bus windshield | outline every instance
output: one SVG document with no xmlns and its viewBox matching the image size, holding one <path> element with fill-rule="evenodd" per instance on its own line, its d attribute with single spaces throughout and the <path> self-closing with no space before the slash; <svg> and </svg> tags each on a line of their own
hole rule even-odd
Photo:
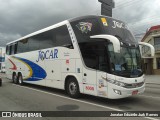
<svg viewBox="0 0 160 120">
<path fill-rule="evenodd" d="M 112 44 L 109 44 L 108 47 L 109 56 L 110 60 L 111 68 L 111 73 L 112 73 L 119 76 L 128 77 L 137 77 L 142 75 L 143 73 L 141 69 L 141 56 L 140 54 L 139 47 L 130 47 L 122 46 L 121 49 L 120 53 L 114 53 L 113 49 L 114 49 Z"/>
</svg>

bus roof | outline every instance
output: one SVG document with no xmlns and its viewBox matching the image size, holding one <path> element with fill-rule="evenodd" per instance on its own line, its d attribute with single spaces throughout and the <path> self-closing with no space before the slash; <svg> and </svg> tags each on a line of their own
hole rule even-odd
<svg viewBox="0 0 160 120">
<path fill-rule="evenodd" d="M 120 21 L 124 23 L 124 22 L 118 19 L 113 18 L 113 17 L 101 15 L 86 15 L 88 16 L 84 16 L 73 18 L 68 20 L 70 23 L 73 22 L 83 19 L 94 18 L 98 18 L 103 17 L 112 19 Z"/>
<path fill-rule="evenodd" d="M 39 34 L 52 29 L 63 25 L 69 23 L 79 20 L 84 19 L 92 18 L 96 18 L 103 17 L 112 18 L 112 17 L 100 15 L 86 15 L 88 16 L 83 16 L 74 18 L 67 20 L 61 22 L 53 25 L 45 28 L 32 33 L 18 39 L 10 42 L 5 45 L 8 45 L 14 43 L 29 37 Z"/>
</svg>

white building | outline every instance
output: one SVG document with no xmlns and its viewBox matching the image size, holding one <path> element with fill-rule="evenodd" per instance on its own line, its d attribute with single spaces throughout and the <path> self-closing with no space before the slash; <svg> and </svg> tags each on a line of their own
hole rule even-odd
<svg viewBox="0 0 160 120">
<path fill-rule="evenodd" d="M 159 74 L 160 76 L 160 25 L 156 25 L 158 26 L 153 26 L 147 31 L 145 35 L 141 41 L 144 42 L 149 43 L 155 47 L 155 54 L 154 58 L 148 58 L 144 59 L 144 69 L 146 74 Z M 144 53 L 148 52 L 148 48 L 144 47 L 142 50 L 142 53 Z"/>
</svg>

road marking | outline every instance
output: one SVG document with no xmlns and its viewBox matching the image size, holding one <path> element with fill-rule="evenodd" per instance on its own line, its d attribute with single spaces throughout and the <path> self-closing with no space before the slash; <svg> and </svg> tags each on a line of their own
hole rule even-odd
<svg viewBox="0 0 160 120">
<path fill-rule="evenodd" d="M 137 95 L 140 96 L 145 97 L 156 98 L 160 99 L 160 97 L 149 96 L 145 95 Z"/>
<path fill-rule="evenodd" d="M 112 110 L 117 111 L 126 112 L 123 110 L 114 108 L 106 106 L 100 105 L 93 103 L 88 102 L 81 100 L 71 98 L 56 94 L 47 92 L 40 90 L 39 90 L 32 88 L 24 86 L 20 86 L 20 85 L 13 84 L 13 85 L 24 88 L 36 91 L 43 93 L 44 93 L 55 96 L 62 98 L 69 99 L 67 100 L 77 101 L 78 102 L 87 104 L 99 107 Z M 160 120 L 155 118 L 150 117 L 142 117 L 144 118 L 152 120 Z"/>
</svg>

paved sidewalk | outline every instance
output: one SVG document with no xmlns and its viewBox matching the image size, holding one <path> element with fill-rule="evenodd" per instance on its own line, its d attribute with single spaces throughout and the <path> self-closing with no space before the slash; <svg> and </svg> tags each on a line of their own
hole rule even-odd
<svg viewBox="0 0 160 120">
<path fill-rule="evenodd" d="M 149 84 L 160 84 L 160 75 L 146 75 L 146 83 Z"/>
</svg>

